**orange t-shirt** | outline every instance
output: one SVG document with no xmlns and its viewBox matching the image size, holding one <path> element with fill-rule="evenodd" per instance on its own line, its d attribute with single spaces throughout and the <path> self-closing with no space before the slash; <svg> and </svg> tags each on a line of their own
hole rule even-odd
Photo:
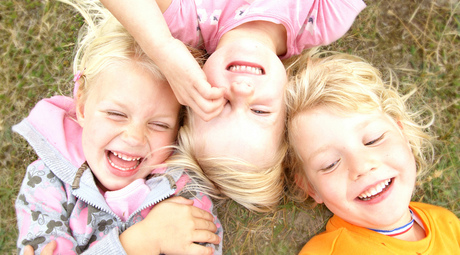
<svg viewBox="0 0 460 255">
<path fill-rule="evenodd" d="M 451 212 L 444 208 L 427 204 L 415 202 L 411 202 L 409 206 L 412 210 L 421 220 L 427 236 L 421 240 L 413 242 L 401 240 L 396 238 L 387 236 L 365 228 L 353 225 L 334 215 L 328 222 L 326 227 L 326 231 L 312 238 L 303 248 L 300 252 L 299 255 L 316 254 L 352 254 L 356 255 L 363 254 L 371 254 L 375 255 L 386 254 L 409 254 L 413 255 L 424 254 L 460 254 L 460 220 Z"/>
</svg>

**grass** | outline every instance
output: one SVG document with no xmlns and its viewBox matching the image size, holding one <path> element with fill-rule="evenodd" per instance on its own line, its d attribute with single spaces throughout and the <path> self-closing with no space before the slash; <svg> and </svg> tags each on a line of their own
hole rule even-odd
<svg viewBox="0 0 460 255">
<path fill-rule="evenodd" d="M 436 150 L 437 159 L 434 167 L 424 179 L 419 181 L 419 187 L 413 200 L 444 206 L 460 217 L 460 176 L 459 172 L 460 166 L 460 92 L 460 7 L 458 2 L 452 0 L 424 1 L 406 1 L 389 0 L 385 1 L 368 1 L 368 6 L 360 15 L 346 36 L 326 48 L 332 50 L 352 53 L 363 57 L 384 71 L 391 67 L 399 79 L 401 93 L 416 89 L 416 94 L 424 99 L 413 102 L 416 107 L 427 105 L 433 109 L 436 115 L 436 121 L 432 128 L 437 137 Z M 14 202 L 27 165 L 37 157 L 23 139 L 11 132 L 11 126 L 20 121 L 41 98 L 59 94 L 70 95 L 72 87 L 72 57 L 77 33 L 82 21 L 70 8 L 54 1 L 6 0 L 0 2 L 0 172 L 0 254 L 14 254 L 17 235 Z M 285 199 L 274 213 L 262 214 L 251 212 L 231 201 L 220 202 L 218 211 L 225 230 L 224 249 L 226 254 L 295 254 L 309 238 L 323 229 L 330 214 L 322 205 L 312 209 Z"/>
</svg>

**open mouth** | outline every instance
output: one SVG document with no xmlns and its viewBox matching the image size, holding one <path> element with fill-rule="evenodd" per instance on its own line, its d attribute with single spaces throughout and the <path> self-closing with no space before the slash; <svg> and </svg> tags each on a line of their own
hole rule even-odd
<svg viewBox="0 0 460 255">
<path fill-rule="evenodd" d="M 136 169 L 142 162 L 144 158 L 140 157 L 134 157 L 126 155 L 112 151 L 107 151 L 107 157 L 108 161 L 112 167 L 122 171 L 127 171 Z"/>
<path fill-rule="evenodd" d="M 265 73 L 264 69 L 261 67 L 247 65 L 241 64 L 230 64 L 227 68 L 227 70 L 232 72 L 239 73 L 245 73 L 257 75 L 264 75 Z"/>
<path fill-rule="evenodd" d="M 389 188 L 393 181 L 393 178 L 391 178 L 383 181 L 374 186 L 360 194 L 357 198 L 363 201 L 367 201 L 375 198 L 380 196 L 383 193 Z"/>
</svg>

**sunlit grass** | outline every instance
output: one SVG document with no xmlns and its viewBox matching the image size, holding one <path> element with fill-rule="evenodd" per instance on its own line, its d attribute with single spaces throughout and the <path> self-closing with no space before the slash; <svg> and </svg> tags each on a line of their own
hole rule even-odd
<svg viewBox="0 0 460 255">
<path fill-rule="evenodd" d="M 417 96 L 423 96 L 423 100 L 412 102 L 416 107 L 427 105 L 433 109 L 436 119 L 433 130 L 437 136 L 436 151 L 437 157 L 435 167 L 421 182 L 413 200 L 444 206 L 460 217 L 460 170 L 460 138 L 460 68 L 460 9 L 458 1 L 389 1 L 367 1 L 369 5 L 360 15 L 347 35 L 325 49 L 352 53 L 367 59 L 385 73 L 390 68 L 398 75 L 401 93 L 416 90 Z M 23 139 L 11 132 L 11 126 L 20 121 L 41 98 L 59 94 L 70 95 L 72 74 L 71 64 L 76 36 L 82 20 L 67 7 L 54 1 L 7 0 L 0 2 L 0 148 L 0 254 L 14 254 L 17 235 L 14 202 L 27 165 L 37 157 Z M 225 254 L 295 254 L 309 238 L 323 229 L 330 214 L 322 205 L 313 209 L 296 204 L 286 199 L 274 213 L 260 214 L 249 211 L 231 201 L 220 203 L 218 211 L 225 230 L 224 248 Z"/>
</svg>

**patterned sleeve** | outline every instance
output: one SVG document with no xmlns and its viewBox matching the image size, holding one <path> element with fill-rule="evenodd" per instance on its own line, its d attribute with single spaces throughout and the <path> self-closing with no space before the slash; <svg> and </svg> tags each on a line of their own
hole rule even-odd
<svg viewBox="0 0 460 255">
<path fill-rule="evenodd" d="M 18 250 L 18 254 L 23 254 L 23 248 L 27 245 L 31 245 L 38 255 L 47 243 L 55 239 L 57 243 L 57 247 L 54 253 L 77 254 L 101 254 L 100 251 L 103 250 L 105 254 L 125 254 L 118 237 L 118 228 L 111 229 L 103 239 L 93 243 L 92 240 L 80 240 L 80 245 L 77 238 L 72 235 L 71 222 L 72 213 L 75 208 L 75 197 L 70 194 L 70 189 L 57 178 L 44 163 L 42 160 L 37 160 L 28 167 L 16 201 L 16 210 L 19 233 L 17 244 Z M 86 224 L 86 218 L 84 220 Z"/>
<path fill-rule="evenodd" d="M 16 201 L 16 210 L 19 233 L 17 244 L 19 254 L 23 254 L 23 249 L 26 245 L 30 245 L 34 248 L 35 252 L 40 252 L 44 246 L 52 240 L 57 240 L 58 246 L 68 248 L 68 250 L 75 250 L 76 242 L 70 234 L 70 231 L 67 217 L 72 209 L 68 203 L 66 193 L 63 184 L 45 165 L 40 159 L 28 166 L 21 188 Z"/>
</svg>

